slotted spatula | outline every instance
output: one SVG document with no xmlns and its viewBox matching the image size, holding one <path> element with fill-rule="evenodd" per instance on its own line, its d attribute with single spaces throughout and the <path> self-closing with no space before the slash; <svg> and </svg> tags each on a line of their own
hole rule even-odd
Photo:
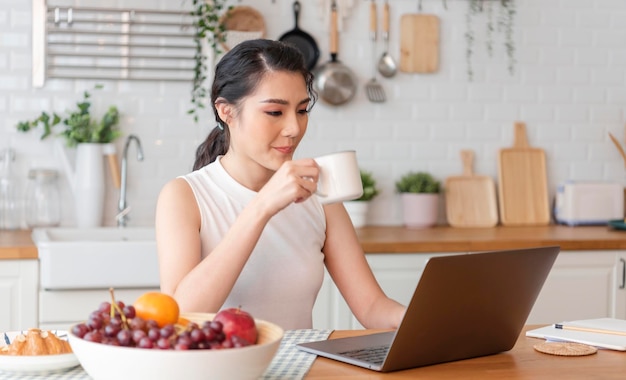
<svg viewBox="0 0 626 380">
<path fill-rule="evenodd" d="M 370 4 L 370 38 L 372 42 L 373 71 L 372 78 L 366 83 L 365 87 L 368 98 L 371 102 L 386 102 L 386 97 L 385 92 L 381 84 L 376 79 L 377 66 L 376 55 L 377 26 L 377 9 L 375 0 L 372 0 Z"/>
</svg>

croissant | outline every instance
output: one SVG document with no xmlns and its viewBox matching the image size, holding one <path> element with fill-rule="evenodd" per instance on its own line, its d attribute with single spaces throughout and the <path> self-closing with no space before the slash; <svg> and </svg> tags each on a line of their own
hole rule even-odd
<svg viewBox="0 0 626 380">
<path fill-rule="evenodd" d="M 68 353 L 72 352 L 69 342 L 60 339 L 50 331 L 45 331 L 35 328 L 30 328 L 26 334 L 18 334 L 10 345 L 2 347 L 0 350 L 0 354 L 9 355 L 29 356 L 42 355 L 52 355 Z"/>
</svg>

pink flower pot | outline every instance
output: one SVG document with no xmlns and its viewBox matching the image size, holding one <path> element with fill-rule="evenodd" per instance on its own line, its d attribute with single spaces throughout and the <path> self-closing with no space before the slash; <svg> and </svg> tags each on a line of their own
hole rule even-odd
<svg viewBox="0 0 626 380">
<path fill-rule="evenodd" d="M 401 198 L 403 209 L 403 217 L 404 225 L 408 228 L 414 228 L 418 229 L 431 227 L 436 225 L 438 219 L 439 203 L 439 194 L 435 193 L 402 193 Z"/>
</svg>

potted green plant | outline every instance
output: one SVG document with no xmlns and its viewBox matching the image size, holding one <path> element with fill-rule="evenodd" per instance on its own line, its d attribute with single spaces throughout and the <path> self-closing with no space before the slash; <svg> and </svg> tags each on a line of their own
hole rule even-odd
<svg viewBox="0 0 626 380">
<path fill-rule="evenodd" d="M 439 195 L 441 183 L 430 174 L 425 172 L 409 172 L 403 176 L 395 183 L 396 189 L 400 194 L 403 207 L 403 217 L 404 225 L 409 228 L 425 228 L 433 226 L 437 223 L 439 204 Z"/>
<path fill-rule="evenodd" d="M 91 104 L 90 99 L 91 95 L 88 91 L 84 91 L 82 100 L 76 104 L 77 109 L 70 112 L 67 116 L 63 118 L 53 111 L 52 116 L 43 110 L 40 116 L 32 120 L 19 122 L 16 127 L 20 132 L 28 132 L 39 127 L 43 129 L 41 139 L 43 140 L 53 135 L 53 129 L 63 122 L 63 129 L 57 134 L 64 138 L 67 146 L 74 147 L 81 143 L 109 143 L 121 136 L 121 132 L 118 128 L 119 118 L 119 112 L 116 106 L 111 106 L 99 121 L 91 116 L 90 110 Z M 97 90 L 102 86 L 96 86 Z"/>
<path fill-rule="evenodd" d="M 64 148 L 57 139 L 58 154 L 74 196 L 76 223 L 78 227 L 99 227 L 103 221 L 105 198 L 104 156 L 108 157 L 110 163 L 116 163 L 113 172 L 118 172 L 113 141 L 122 135 L 118 128 L 119 120 L 119 113 L 116 106 L 110 106 L 102 118 L 98 120 L 92 116 L 90 110 L 91 104 L 89 92 L 85 90 L 82 101 L 78 101 L 76 110 L 68 111 L 68 116 L 62 117 L 54 112 L 50 114 L 44 111 L 39 117 L 29 121 L 24 121 L 17 124 L 17 130 L 24 132 L 28 132 L 34 129 L 42 129 L 41 140 L 54 136 L 58 136 L 65 140 L 65 145 L 76 149 L 75 164 L 71 165 Z M 62 126 L 59 132 L 54 131 Z M 96 88 L 102 88 L 99 84 Z"/>
<path fill-rule="evenodd" d="M 344 205 L 355 228 L 363 227 L 367 222 L 367 213 L 369 209 L 370 201 L 376 197 L 379 193 L 376 181 L 371 172 L 363 170 L 360 170 L 360 174 L 363 191 L 361 197 L 352 201 L 344 202 Z"/>
</svg>

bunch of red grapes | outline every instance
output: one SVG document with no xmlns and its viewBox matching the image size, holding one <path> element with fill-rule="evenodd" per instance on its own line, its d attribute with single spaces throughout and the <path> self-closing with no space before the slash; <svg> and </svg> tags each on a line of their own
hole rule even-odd
<svg viewBox="0 0 626 380">
<path fill-rule="evenodd" d="M 118 301 L 113 305 L 109 302 L 102 302 L 98 309 L 90 314 L 87 321 L 73 326 L 71 332 L 78 337 L 93 342 L 116 346 L 133 347 L 148 349 L 171 349 L 178 350 L 235 348 L 250 345 L 246 340 L 234 336 L 227 338 L 223 331 L 223 324 L 218 321 L 204 321 L 201 326 L 191 321 L 185 326 L 174 324 L 168 324 L 161 327 L 153 320 L 145 320 L 136 316 L 135 309 L 133 305 L 125 305 L 122 301 Z"/>
</svg>

